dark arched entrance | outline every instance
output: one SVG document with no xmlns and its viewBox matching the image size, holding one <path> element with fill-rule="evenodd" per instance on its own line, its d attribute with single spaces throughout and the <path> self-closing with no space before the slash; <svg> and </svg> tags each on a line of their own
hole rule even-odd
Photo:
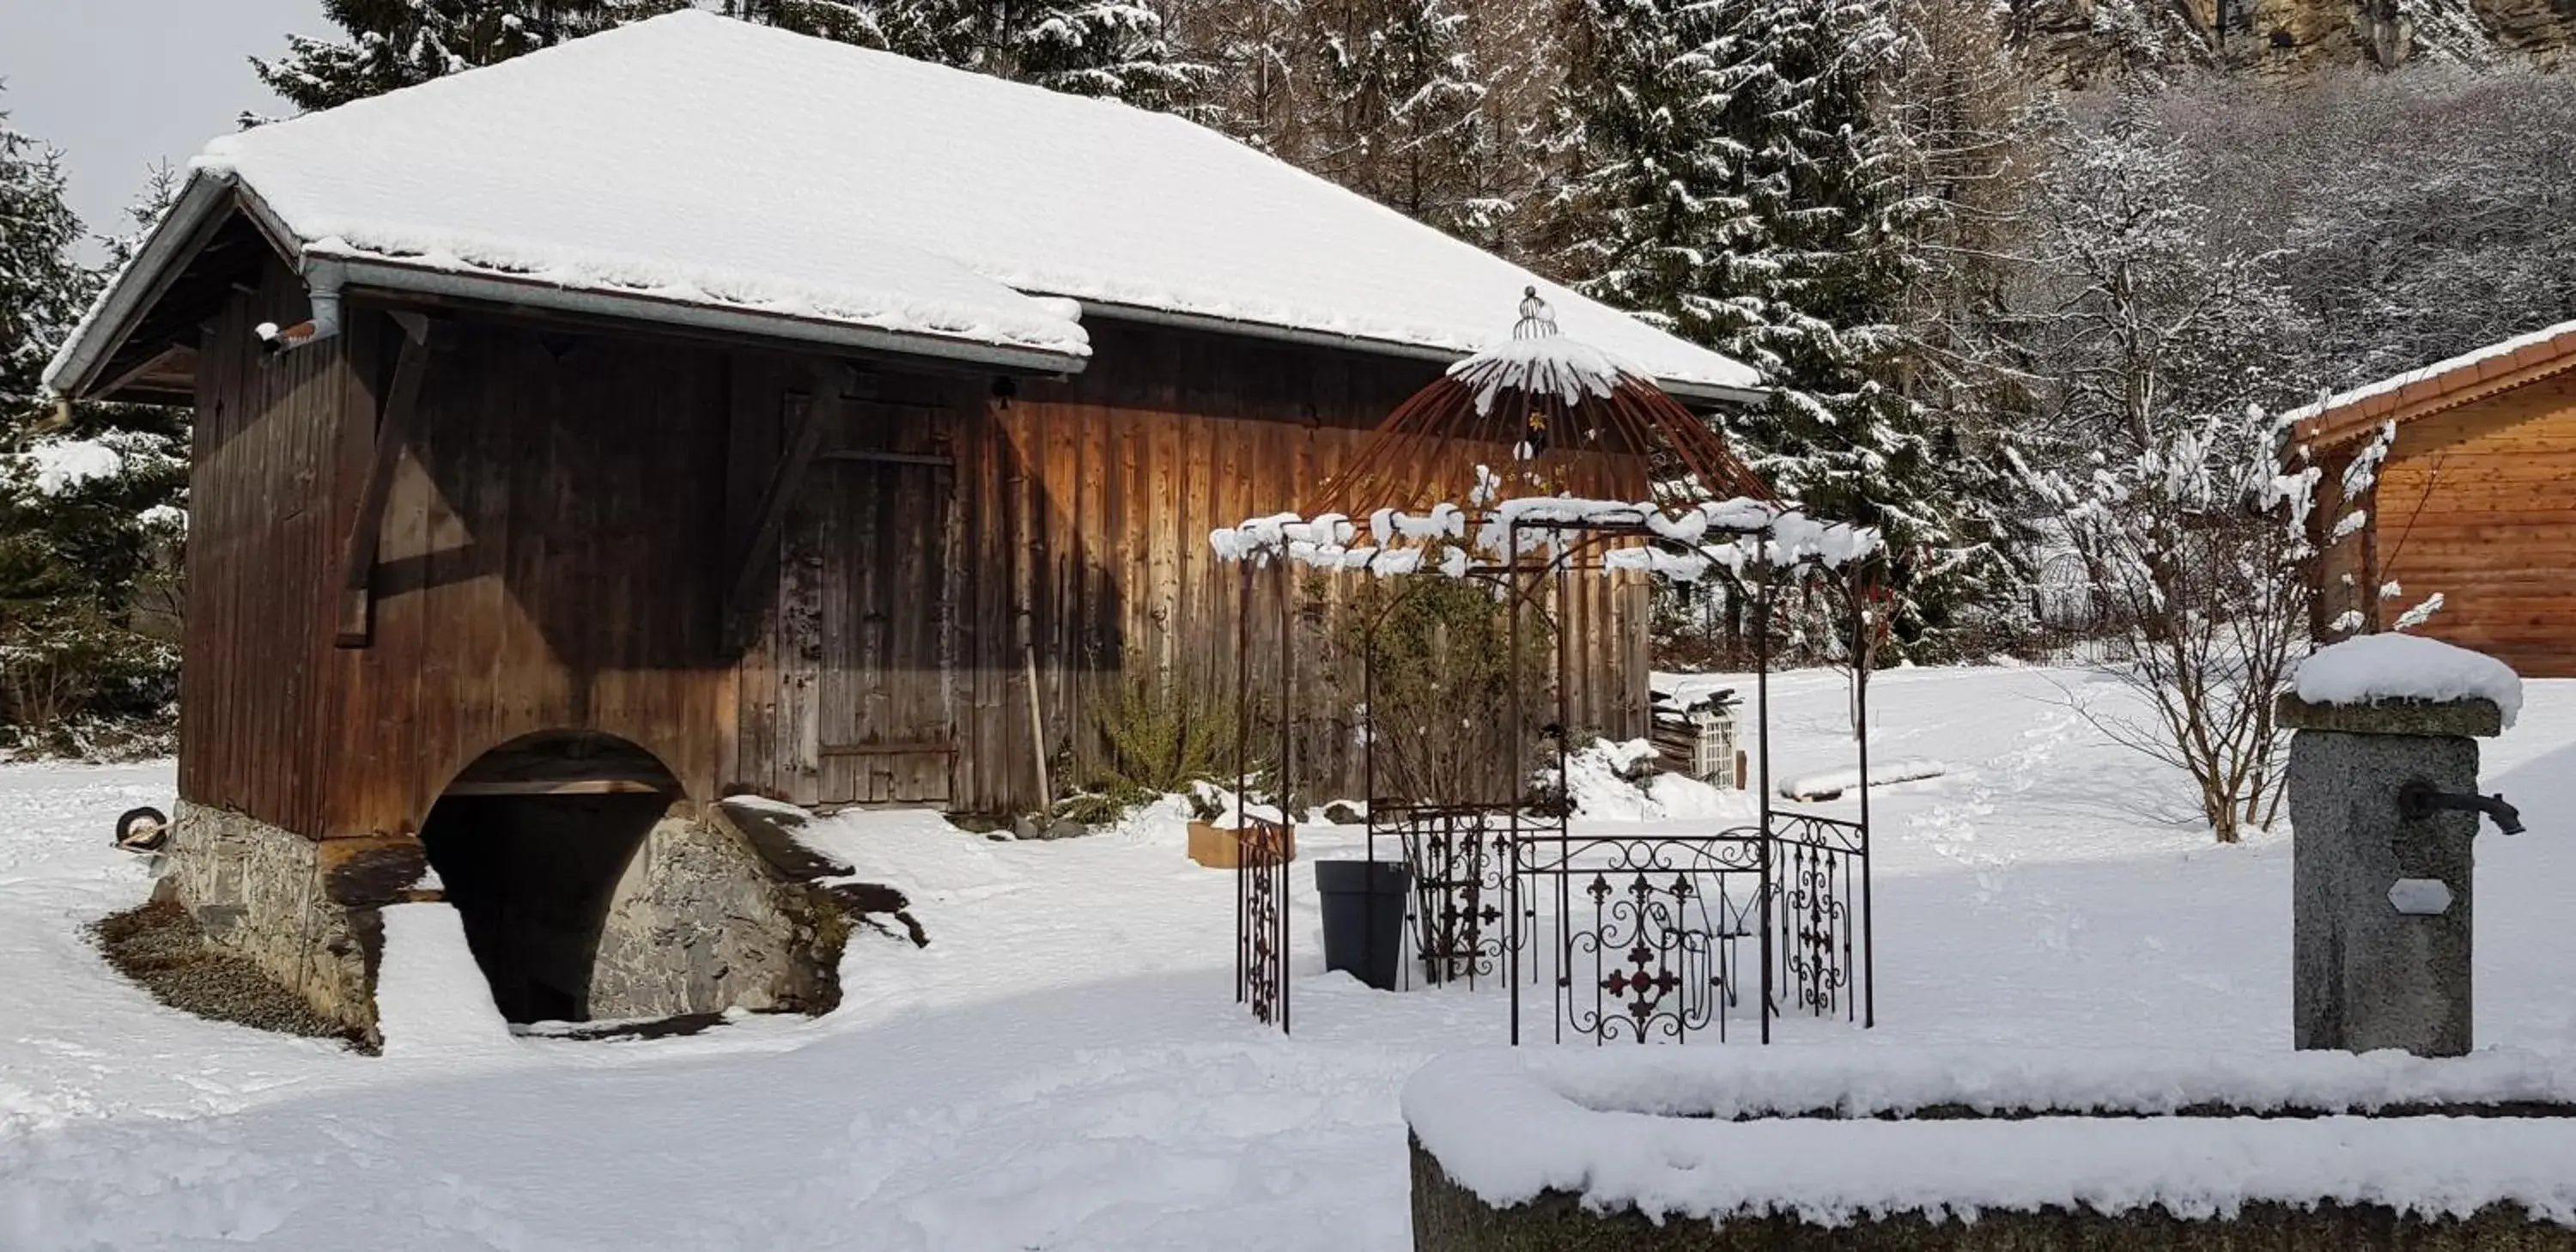
<svg viewBox="0 0 2576 1252">
<path fill-rule="evenodd" d="M 458 776 L 433 807 L 420 835 L 429 861 L 462 920 L 468 941 L 502 1014 L 512 1022 L 589 1019 L 603 926 L 623 880 L 637 864 L 648 835 L 682 796 L 677 780 L 650 752 L 619 738 L 589 733 L 561 732 L 523 737 L 486 753 Z"/>
</svg>

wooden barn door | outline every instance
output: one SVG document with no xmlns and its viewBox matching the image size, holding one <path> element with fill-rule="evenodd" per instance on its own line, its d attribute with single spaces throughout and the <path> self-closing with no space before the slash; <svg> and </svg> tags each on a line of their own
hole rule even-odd
<svg viewBox="0 0 2576 1252">
<path fill-rule="evenodd" d="M 807 718 L 820 804 L 944 804 L 950 799 L 957 740 L 950 713 L 955 660 L 954 471 L 943 413 L 927 407 L 855 402 L 846 428 L 830 431 L 808 474 L 785 543 L 780 604 L 803 638 L 782 662 L 811 667 Z"/>
</svg>

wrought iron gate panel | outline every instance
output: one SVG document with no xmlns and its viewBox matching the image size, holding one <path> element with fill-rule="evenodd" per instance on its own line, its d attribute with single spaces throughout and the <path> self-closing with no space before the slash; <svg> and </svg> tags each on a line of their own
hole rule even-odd
<svg viewBox="0 0 2576 1252">
<path fill-rule="evenodd" d="M 1868 955 L 1862 929 L 1869 903 L 1867 895 L 1867 829 L 1859 823 L 1808 813 L 1774 812 L 1772 853 L 1778 862 L 1780 980 L 1791 1010 L 1815 1017 L 1841 1016 L 1858 1021 Z"/>
<path fill-rule="evenodd" d="M 1764 840 L 1749 829 L 1706 836 L 1538 836 L 1516 844 L 1515 873 L 1530 883 L 1530 892 L 1554 907 L 1530 915 L 1551 958 L 1551 1037 L 1613 1042 L 1685 1041 L 1692 1034 L 1713 1030 L 1726 1039 L 1729 1011 L 1742 1002 L 1736 951 L 1743 939 L 1758 939 Z M 1514 1038 L 1520 1034 L 1516 1004 Z"/>
<path fill-rule="evenodd" d="M 1518 927 L 1506 924 L 1508 917 L 1529 907 L 1511 871 L 1511 810 L 1504 806 L 1425 806 L 1386 802 L 1370 805 L 1372 836 L 1395 838 L 1413 877 L 1414 942 L 1425 982 L 1436 985 L 1461 980 L 1474 987 L 1481 980 L 1506 976 L 1519 947 Z"/>
</svg>

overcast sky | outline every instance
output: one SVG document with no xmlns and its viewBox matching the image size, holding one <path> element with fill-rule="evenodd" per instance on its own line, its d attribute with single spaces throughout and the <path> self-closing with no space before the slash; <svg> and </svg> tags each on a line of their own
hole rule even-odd
<svg viewBox="0 0 2576 1252">
<path fill-rule="evenodd" d="M 122 229 L 121 211 L 139 189 L 151 164 L 163 160 L 182 165 L 207 139 L 230 130 L 241 111 L 284 112 L 287 106 L 258 82 L 246 57 L 280 53 L 286 33 L 322 34 L 332 30 L 314 0 L 0 0 L 0 104 L 17 128 L 64 150 L 73 207 L 93 231 Z"/>
</svg>

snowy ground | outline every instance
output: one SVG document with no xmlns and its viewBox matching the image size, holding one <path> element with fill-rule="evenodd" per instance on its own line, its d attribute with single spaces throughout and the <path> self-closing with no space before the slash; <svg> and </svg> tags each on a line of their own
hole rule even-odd
<svg viewBox="0 0 2576 1252">
<path fill-rule="evenodd" d="M 1294 1039 L 1264 1031 L 1231 1003 L 1231 876 L 1187 863 L 1176 822 L 1061 844 L 992 844 L 917 815 L 870 818 L 875 854 L 908 870 L 931 947 L 862 940 L 848 961 L 848 1007 L 821 1020 L 755 1020 L 690 1038 L 608 1044 L 525 1039 L 488 1051 L 374 1059 L 167 1012 L 108 971 L 78 929 L 148 891 L 139 865 L 107 847 L 109 822 L 126 806 L 171 798 L 165 767 L 0 769 L 0 1249 L 196 1248 L 249 1239 L 287 1248 L 722 1249 L 1395 1249 L 1407 1245 L 1406 1180 L 1396 1090 L 1426 1057 L 1502 1039 L 1503 1001 L 1489 990 L 1378 994 L 1321 971 L 1310 877 L 1299 867 Z M 1878 755 L 1938 758 L 1951 773 L 1878 793 L 1879 1045 L 2024 1043 L 2272 1050 L 2288 1047 L 2288 840 L 2277 836 L 2222 850 L 2196 828 L 2181 781 L 2106 743 L 2061 703 L 2082 675 L 2034 670 L 1921 670 L 1884 674 L 1872 689 Z M 2480 1042 L 2576 1054 L 2576 970 L 2564 921 L 2576 874 L 2576 683 L 2533 683 L 2520 725 L 2488 747 L 2486 783 L 2520 805 L 2531 834 L 2479 837 Z M 1803 673 L 1776 682 L 1781 774 L 1818 773 L 1845 765 L 1840 680 Z M 1346 851 L 1349 832 L 1308 830 L 1307 857 Z M 1803 1022 L 1781 1047 L 1852 1032 Z"/>
</svg>

